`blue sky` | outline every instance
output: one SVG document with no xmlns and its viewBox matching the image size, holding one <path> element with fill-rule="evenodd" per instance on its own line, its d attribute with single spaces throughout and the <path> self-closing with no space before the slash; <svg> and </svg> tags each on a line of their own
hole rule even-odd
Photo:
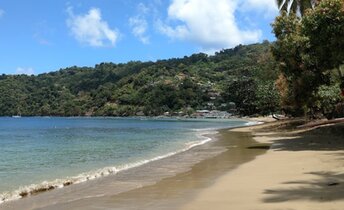
<svg viewBox="0 0 344 210">
<path fill-rule="evenodd" d="M 270 25 L 277 13 L 277 8 L 274 0 L 143 0 L 139 1 L 131 0 L 55 0 L 51 1 L 43 0 L 20 1 L 16 0 L 0 0 L 0 74 L 37 74 L 45 72 L 54 71 L 70 66 L 93 66 L 98 63 L 105 62 L 121 63 L 133 60 L 139 60 L 144 61 L 180 57 L 194 53 L 203 52 L 210 54 L 225 48 L 230 48 L 240 44 L 246 44 L 259 42 L 263 40 L 274 40 Z"/>
</svg>

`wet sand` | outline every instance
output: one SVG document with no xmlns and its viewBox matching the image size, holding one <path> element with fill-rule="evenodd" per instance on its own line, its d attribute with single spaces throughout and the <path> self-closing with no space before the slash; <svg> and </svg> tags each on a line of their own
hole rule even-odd
<svg viewBox="0 0 344 210">
<path fill-rule="evenodd" d="M 3 204 L 0 209 L 175 209 L 187 203 L 196 197 L 199 192 L 206 189 L 214 184 L 217 179 L 237 167 L 241 164 L 252 160 L 257 156 L 263 154 L 267 148 L 255 142 L 249 132 L 234 132 L 226 130 L 222 130 L 214 136 L 215 140 L 209 143 L 194 148 L 190 150 L 162 160 L 152 162 L 140 167 L 134 168 L 115 175 L 88 182 L 50 191 L 12 202 L 8 202 Z"/>
</svg>

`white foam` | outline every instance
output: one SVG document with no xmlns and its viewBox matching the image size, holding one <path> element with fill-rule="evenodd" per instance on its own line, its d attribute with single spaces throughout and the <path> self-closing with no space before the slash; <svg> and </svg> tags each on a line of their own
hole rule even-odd
<svg viewBox="0 0 344 210">
<path fill-rule="evenodd" d="M 192 129 L 189 130 L 193 131 L 201 132 L 206 131 L 215 131 L 220 129 L 222 128 L 196 128 Z"/>
<path fill-rule="evenodd" d="M 62 188 L 72 184 L 76 184 L 103 177 L 118 173 L 118 172 L 141 166 L 150 162 L 160 160 L 189 150 L 194 147 L 202 145 L 212 140 L 213 139 L 204 135 L 214 134 L 218 132 L 210 128 L 206 130 L 202 129 L 203 132 L 199 132 L 195 135 L 201 140 L 186 143 L 184 148 L 182 149 L 149 159 L 139 161 L 119 166 L 112 166 L 80 174 L 76 176 L 65 178 L 67 179 L 57 179 L 53 181 L 45 181 L 39 184 L 34 184 L 22 187 L 14 191 L 10 192 L 5 192 L 0 195 L 0 204 L 9 201 L 17 200 L 21 198 L 33 195 L 38 193 L 47 191 L 58 188 Z"/>
<path fill-rule="evenodd" d="M 69 185 L 74 184 L 85 182 L 89 180 L 93 180 L 98 178 L 116 174 L 118 172 L 141 166 L 150 162 L 160 160 L 189 150 L 194 147 L 202 145 L 211 141 L 213 139 L 207 136 L 217 134 L 219 128 L 205 128 L 203 129 L 190 129 L 193 131 L 197 131 L 196 135 L 199 140 L 193 141 L 186 143 L 184 148 L 182 149 L 149 159 L 139 161 L 118 166 L 111 166 L 100 169 L 79 174 L 79 175 L 62 179 L 57 179 L 53 181 L 45 181 L 39 184 L 34 184 L 27 186 L 21 187 L 15 191 L 9 192 L 5 192 L 0 195 L 0 205 L 5 202 L 10 201 L 17 200 L 21 198 L 33 195 L 38 193 L 47 191 L 58 188 L 62 188 Z M 261 124 L 264 122 L 256 122 L 252 121 L 245 123 L 245 126 L 249 126 L 254 125 Z"/>
<path fill-rule="evenodd" d="M 263 124 L 263 122 L 257 121 L 250 121 L 246 123 L 245 122 L 245 126 L 249 126 Z"/>
</svg>

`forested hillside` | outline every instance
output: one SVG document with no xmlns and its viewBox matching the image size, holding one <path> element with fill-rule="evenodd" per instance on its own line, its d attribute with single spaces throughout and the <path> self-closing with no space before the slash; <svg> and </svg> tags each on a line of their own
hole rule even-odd
<svg viewBox="0 0 344 210">
<path fill-rule="evenodd" d="M 72 67 L 53 72 L 35 76 L 19 75 L 0 75 L 0 116 L 7 116 L 16 115 L 29 116 L 37 115 L 44 116 L 108 116 L 159 115 L 165 112 L 181 112 L 189 114 L 198 109 L 235 110 L 238 114 L 249 115 L 257 113 L 265 114 L 274 111 L 278 106 L 279 97 L 274 84 L 278 74 L 275 62 L 270 51 L 271 45 L 268 41 L 263 43 L 244 46 L 240 45 L 232 49 L 227 49 L 210 56 L 201 53 L 182 58 L 176 58 L 151 62 L 129 62 L 125 64 L 104 63 L 98 64 L 94 67 Z"/>
</svg>

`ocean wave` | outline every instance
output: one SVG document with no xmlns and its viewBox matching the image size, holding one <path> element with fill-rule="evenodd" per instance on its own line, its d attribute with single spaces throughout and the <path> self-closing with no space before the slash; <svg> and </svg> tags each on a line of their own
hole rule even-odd
<svg viewBox="0 0 344 210">
<path fill-rule="evenodd" d="M 189 130 L 193 131 L 200 132 L 215 131 L 220 129 L 222 128 L 194 128 Z"/>
<path fill-rule="evenodd" d="M 16 200 L 38 194 L 39 193 L 46 192 L 54 189 L 61 188 L 74 184 L 76 184 L 103 177 L 116 174 L 119 172 L 127 170 L 133 168 L 138 167 L 151 162 L 167 158 L 180 153 L 185 152 L 193 148 L 205 144 L 213 139 L 204 135 L 214 134 L 217 132 L 214 130 L 201 130 L 204 132 L 198 132 L 196 135 L 199 140 L 186 143 L 184 148 L 176 151 L 152 158 L 118 166 L 112 166 L 80 174 L 76 176 L 70 177 L 63 179 L 57 179 L 53 181 L 44 181 L 39 184 L 32 184 L 27 186 L 21 187 L 15 191 L 0 193 L 0 205 L 5 202 Z"/>
<path fill-rule="evenodd" d="M 246 123 L 245 122 L 245 126 L 249 126 L 263 124 L 263 122 L 257 121 L 250 121 Z"/>
</svg>

